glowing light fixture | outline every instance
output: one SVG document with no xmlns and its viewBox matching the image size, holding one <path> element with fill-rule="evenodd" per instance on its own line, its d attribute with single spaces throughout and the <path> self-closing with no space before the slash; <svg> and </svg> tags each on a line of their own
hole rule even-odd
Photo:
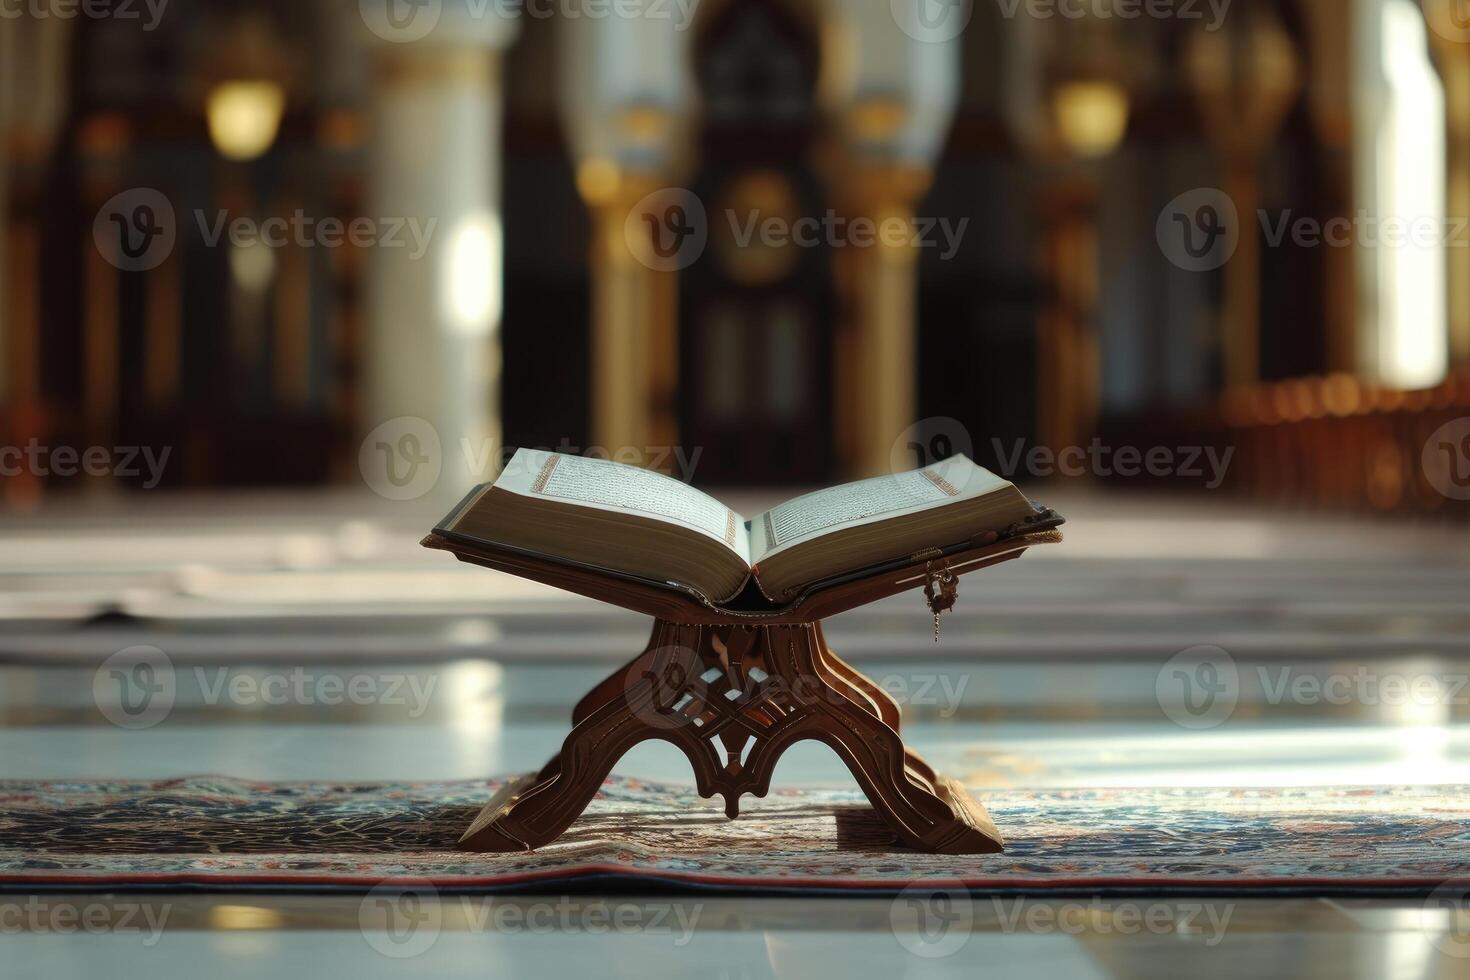
<svg viewBox="0 0 1470 980">
<path fill-rule="evenodd" d="M 1078 157 L 1095 158 L 1107 156 L 1117 149 L 1126 134 L 1130 106 L 1128 94 L 1121 85 L 1108 81 L 1091 80 L 1066 82 L 1058 85 L 1051 96 L 1058 133 L 1070 151 Z"/>
<path fill-rule="evenodd" d="M 584 201 L 594 205 L 604 204 L 613 200 L 620 186 L 621 176 L 617 165 L 610 159 L 604 156 L 593 156 L 581 162 L 576 171 L 576 186 Z"/>
<path fill-rule="evenodd" d="M 260 241 L 253 241 L 230 248 L 229 265 L 235 283 L 243 290 L 252 294 L 263 293 L 269 286 L 276 273 L 276 259 L 272 248 Z"/>
<path fill-rule="evenodd" d="M 265 80 L 233 80 L 219 83 L 207 94 L 206 113 L 211 139 L 220 154 L 231 160 L 248 161 L 262 156 L 275 141 L 285 106 L 285 91 L 279 83 Z"/>
</svg>

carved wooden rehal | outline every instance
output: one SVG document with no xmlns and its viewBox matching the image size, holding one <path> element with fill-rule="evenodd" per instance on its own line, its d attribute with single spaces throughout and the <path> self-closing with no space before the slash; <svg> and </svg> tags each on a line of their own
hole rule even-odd
<svg viewBox="0 0 1470 980">
<path fill-rule="evenodd" d="M 919 850 L 949 854 L 1001 852 L 1003 838 L 982 806 L 958 783 L 936 772 L 901 741 L 899 708 L 891 696 L 831 651 L 822 633 L 822 618 L 924 584 L 932 556 L 916 556 L 912 563 L 809 593 L 781 609 L 739 610 L 708 606 L 689 595 L 648 583 L 618 579 L 435 532 L 424 545 L 452 551 L 460 558 L 614 603 L 656 617 L 646 650 L 588 692 L 574 708 L 571 730 L 557 755 L 537 773 L 508 782 L 494 795 L 459 841 L 460 849 L 475 851 L 523 851 L 552 843 L 582 813 L 622 755 L 641 742 L 657 738 L 679 747 L 692 765 L 700 796 L 723 796 L 727 815 L 737 817 L 742 795 L 765 796 L 778 758 L 791 745 L 806 738 L 821 741 L 837 753 L 899 842 Z M 990 534 L 943 560 L 957 576 L 1020 556 L 1028 546 L 1059 541 L 1057 515 L 1047 512 L 1006 538 Z"/>
</svg>

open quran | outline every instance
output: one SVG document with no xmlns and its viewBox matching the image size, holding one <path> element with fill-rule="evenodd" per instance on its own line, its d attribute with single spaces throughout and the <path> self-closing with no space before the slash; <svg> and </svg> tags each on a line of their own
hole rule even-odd
<svg viewBox="0 0 1470 980">
<path fill-rule="evenodd" d="M 490 546 L 694 592 L 710 604 L 726 604 L 752 590 L 769 602 L 783 602 L 824 583 L 884 566 L 972 546 L 983 538 L 1004 537 L 1042 512 L 1012 484 L 961 456 L 910 471 L 876 477 L 801 495 L 749 518 L 700 490 L 660 473 L 610 461 L 521 448 L 495 482 L 477 487 L 434 529 L 435 545 L 449 550 Z"/>
</svg>

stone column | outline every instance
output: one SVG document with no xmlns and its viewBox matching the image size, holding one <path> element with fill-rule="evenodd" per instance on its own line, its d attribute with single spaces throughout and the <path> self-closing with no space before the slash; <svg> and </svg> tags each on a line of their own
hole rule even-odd
<svg viewBox="0 0 1470 980">
<path fill-rule="evenodd" d="M 876 4 L 869 0 L 835 0 L 824 40 L 824 58 L 831 62 L 823 92 L 836 137 L 828 177 L 838 209 L 848 220 L 863 219 L 882 229 L 884 222 L 907 221 L 931 183 L 933 166 L 947 135 L 958 99 L 960 79 L 959 39 L 967 23 L 960 4 L 953 5 L 936 22 L 920 0 Z M 843 467 L 850 476 L 868 476 L 890 471 L 893 442 L 917 420 L 917 248 L 912 240 L 897 245 L 881 237 L 876 247 L 841 249 L 834 254 L 842 315 L 838 325 L 835 406 L 837 444 Z"/>
<path fill-rule="evenodd" d="M 452 0 L 408 6 L 385 0 L 380 17 L 361 7 L 374 42 L 367 216 L 379 223 L 379 234 L 401 228 L 395 240 L 372 247 L 367 273 L 366 362 L 360 420 L 365 433 L 400 419 L 424 419 L 438 436 L 442 468 L 435 489 L 437 497 L 456 499 L 474 483 L 493 479 L 498 469 L 500 442 L 500 331 L 503 279 L 500 207 L 501 51 L 514 39 L 518 25 L 503 4 Z M 403 434 L 424 435 L 416 422 L 397 422 L 382 434 L 390 446 Z M 419 452 L 433 451 L 419 438 Z"/>
<path fill-rule="evenodd" d="M 666 178 L 628 173 L 617 180 L 618 187 L 605 195 L 583 183 L 582 192 L 592 217 L 591 271 L 591 443 L 620 461 L 647 464 L 667 457 L 661 450 L 678 442 L 678 262 L 663 265 L 649 248 L 640 248 L 646 229 L 635 224 L 644 212 L 659 217 L 658 201 L 675 193 L 665 189 Z"/>
<path fill-rule="evenodd" d="M 680 5 L 638 0 L 620 5 L 605 18 L 569 18 L 558 25 L 559 108 L 567 138 L 577 164 L 577 187 L 591 214 L 590 433 L 592 444 L 622 461 L 650 463 L 664 454 L 649 451 L 678 442 L 678 276 L 698 255 L 706 234 L 701 204 L 677 184 L 686 166 L 692 88 L 689 48 L 694 33 Z M 654 239 L 666 221 L 675 217 L 700 233 L 668 253 Z"/>
<path fill-rule="evenodd" d="M 912 242 L 884 241 L 881 237 L 869 247 L 836 249 L 833 254 L 840 310 L 835 341 L 834 389 L 837 450 L 846 474 L 856 477 L 878 475 L 892 468 L 891 451 L 894 441 L 917 420 L 917 249 Z M 881 229 L 888 222 L 911 222 L 916 203 L 931 181 L 927 168 L 896 168 L 860 163 L 833 184 L 836 209 L 850 221 L 864 220 Z"/>
</svg>

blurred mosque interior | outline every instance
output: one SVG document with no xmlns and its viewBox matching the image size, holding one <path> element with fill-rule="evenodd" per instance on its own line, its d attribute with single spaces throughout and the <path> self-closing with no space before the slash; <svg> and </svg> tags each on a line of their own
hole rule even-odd
<svg viewBox="0 0 1470 980">
<path fill-rule="evenodd" d="M 0 779 L 169 778 L 216 772 L 254 780 L 475 779 L 540 767 L 583 690 L 641 649 L 643 618 L 420 550 L 417 539 L 517 446 L 611 456 L 714 488 L 747 514 L 806 489 L 965 453 L 1068 515 L 1063 545 L 966 579 L 936 647 L 921 597 L 900 595 L 831 622 L 832 646 L 872 676 L 936 675 L 956 686 L 954 704 L 903 703 L 909 743 L 976 791 L 1022 787 L 1437 785 L 1470 783 L 1470 605 L 1470 11 L 1463 0 L 168 0 L 106 3 L 99 17 L 65 0 L 0 0 Z M 1244 907 L 1224 956 L 1190 963 L 1199 946 L 992 934 L 949 965 L 1030 967 L 1081 976 L 1263 974 L 1464 977 L 1469 962 L 1423 947 L 1421 899 L 1328 900 L 1302 894 Z M 169 720 L 143 733 L 108 725 L 92 674 L 110 654 L 144 643 L 180 664 L 434 677 L 441 695 L 417 715 L 392 705 L 220 705 L 185 683 Z M 356 923 L 357 899 L 240 896 L 182 902 L 192 943 L 228 977 L 268 962 L 290 966 Z M 855 973 L 879 971 L 865 905 L 738 898 L 687 955 L 757 963 L 751 975 L 784 975 L 801 943 L 821 942 Z M 1209 732 L 1180 727 L 1159 702 L 1160 664 L 1201 645 L 1224 651 L 1245 677 L 1232 716 Z M 1265 680 L 1360 676 L 1429 678 L 1429 700 L 1286 698 Z M 19 960 L 38 969 L 109 970 L 107 944 L 28 935 Z M 851 781 L 828 751 L 809 745 L 782 762 L 777 787 Z M 687 783 L 684 760 L 660 745 L 628 755 L 627 772 Z M 483 975 L 482 949 L 445 939 L 441 975 Z M 570 943 L 556 972 L 601 968 Z M 541 962 L 502 936 L 510 962 Z M 198 967 L 165 957 L 155 977 Z"/>
</svg>

